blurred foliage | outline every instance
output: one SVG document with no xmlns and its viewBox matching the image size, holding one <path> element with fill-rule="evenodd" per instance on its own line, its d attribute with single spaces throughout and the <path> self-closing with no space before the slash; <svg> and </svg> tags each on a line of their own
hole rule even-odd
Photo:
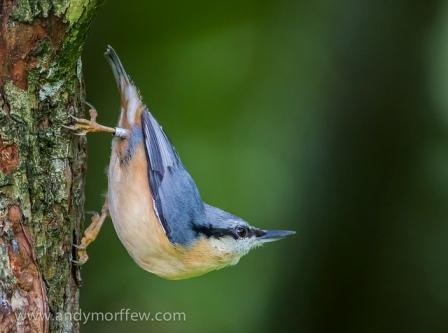
<svg viewBox="0 0 448 333">
<path fill-rule="evenodd" d="M 324 1 L 168 1 L 107 1 L 94 20 L 83 56 L 88 100 L 97 107 L 101 124 L 115 125 L 119 111 L 118 96 L 111 73 L 102 55 L 107 44 L 114 46 L 153 113 L 165 128 L 200 189 L 205 200 L 241 216 L 260 227 L 297 229 L 297 237 L 268 245 L 251 253 L 234 267 L 186 281 L 165 281 L 144 271 L 134 264 L 116 237 L 110 220 L 89 250 L 90 260 L 83 268 L 84 285 L 81 291 L 82 311 L 119 311 L 124 307 L 136 311 L 184 311 L 188 321 L 179 323 L 165 322 L 90 322 L 82 327 L 82 332 L 247 332 L 294 331 L 303 332 L 448 332 L 448 287 L 448 135 L 448 4 L 441 1 Z M 107 135 L 91 135 L 89 139 L 86 210 L 99 210 L 108 185 L 104 171 L 108 163 L 111 138 Z"/>
</svg>

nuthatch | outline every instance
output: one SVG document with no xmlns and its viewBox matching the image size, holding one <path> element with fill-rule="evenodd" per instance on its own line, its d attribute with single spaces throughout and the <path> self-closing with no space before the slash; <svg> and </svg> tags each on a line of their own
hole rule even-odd
<svg viewBox="0 0 448 333">
<path fill-rule="evenodd" d="M 94 216 L 91 224 L 86 230 L 78 248 L 78 263 L 83 264 L 87 259 L 86 248 L 96 237 L 109 212 L 119 238 L 135 262 L 144 269 L 161 277 L 169 279 L 183 279 L 201 275 L 237 263 L 241 257 L 254 248 L 266 242 L 280 239 L 296 233 L 292 231 L 280 230 L 263 230 L 252 226 L 239 217 L 207 204 L 202 201 L 197 187 L 162 128 L 142 101 L 137 89 L 124 69 L 115 51 L 109 46 L 104 54 L 110 64 L 118 86 L 121 98 L 121 112 L 117 129 L 96 124 L 96 113 L 92 107 L 90 120 L 75 118 L 75 125 L 68 127 L 81 136 L 89 132 L 111 132 L 114 136 L 108 174 L 108 194 L 101 213 Z"/>
</svg>

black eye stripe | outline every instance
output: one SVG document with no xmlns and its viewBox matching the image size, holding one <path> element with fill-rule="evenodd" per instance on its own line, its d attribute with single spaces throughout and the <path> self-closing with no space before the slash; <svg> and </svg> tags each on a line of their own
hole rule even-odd
<svg viewBox="0 0 448 333">
<path fill-rule="evenodd" d="M 231 229 L 214 227 L 210 225 L 205 226 L 195 226 L 195 231 L 208 237 L 221 238 L 226 236 L 230 236 L 236 239 L 249 238 L 254 236 L 257 237 L 263 236 L 265 233 L 263 230 L 256 228 L 244 226 L 237 226 Z M 240 235 L 237 231 L 239 228 L 244 229 L 245 235 Z"/>
<path fill-rule="evenodd" d="M 225 236 L 231 236 L 235 238 L 235 236 L 232 230 L 229 230 L 225 228 L 217 228 L 209 225 L 207 226 L 195 226 L 195 231 L 206 236 L 207 237 L 221 238 Z"/>
</svg>

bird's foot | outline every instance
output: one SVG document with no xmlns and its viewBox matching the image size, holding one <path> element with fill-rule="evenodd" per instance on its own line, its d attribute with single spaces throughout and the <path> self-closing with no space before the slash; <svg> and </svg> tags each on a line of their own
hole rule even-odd
<svg viewBox="0 0 448 333">
<path fill-rule="evenodd" d="M 79 245 L 72 244 L 76 249 L 77 256 L 77 260 L 72 260 L 73 263 L 77 265 L 82 265 L 86 263 L 88 259 L 87 250 L 88 245 L 90 245 L 97 237 L 104 222 L 108 215 L 108 204 L 106 200 L 101 211 L 101 215 L 95 212 L 92 217 L 90 225 L 86 229 Z"/>
<path fill-rule="evenodd" d="M 77 135 L 84 136 L 88 133 L 97 132 L 107 132 L 115 134 L 116 130 L 115 128 L 108 127 L 97 123 L 96 120 L 98 114 L 95 108 L 90 104 L 86 102 L 89 107 L 90 120 L 85 119 L 76 117 L 72 115 L 69 116 L 74 120 L 75 124 L 68 126 L 62 126 L 65 128 L 73 131 Z"/>
</svg>

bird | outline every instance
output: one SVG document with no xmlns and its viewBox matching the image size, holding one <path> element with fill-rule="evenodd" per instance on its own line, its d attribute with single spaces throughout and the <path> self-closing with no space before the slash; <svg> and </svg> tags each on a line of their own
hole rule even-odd
<svg viewBox="0 0 448 333">
<path fill-rule="evenodd" d="M 185 167 L 165 132 L 143 101 L 140 93 L 125 70 L 115 50 L 109 45 L 104 54 L 111 67 L 120 95 L 121 109 L 117 128 L 109 127 L 98 124 L 96 120 L 98 113 L 90 103 L 90 120 L 70 116 L 75 121 L 68 128 L 78 135 L 85 135 L 91 132 L 108 132 L 113 134 L 111 156 L 107 173 L 108 187 L 105 202 L 100 213 L 95 213 L 79 244 L 75 246 L 78 259 L 72 261 L 82 266 L 88 259 L 86 249 L 96 238 L 106 218 L 110 215 L 117 235 L 131 257 L 142 268 L 164 279 L 175 280 L 191 278 L 238 263 L 241 257 L 262 244 L 294 235 L 296 231 L 282 230 L 266 230 L 252 226 L 240 217 L 208 204 L 203 201 L 195 181 Z"/>
</svg>

